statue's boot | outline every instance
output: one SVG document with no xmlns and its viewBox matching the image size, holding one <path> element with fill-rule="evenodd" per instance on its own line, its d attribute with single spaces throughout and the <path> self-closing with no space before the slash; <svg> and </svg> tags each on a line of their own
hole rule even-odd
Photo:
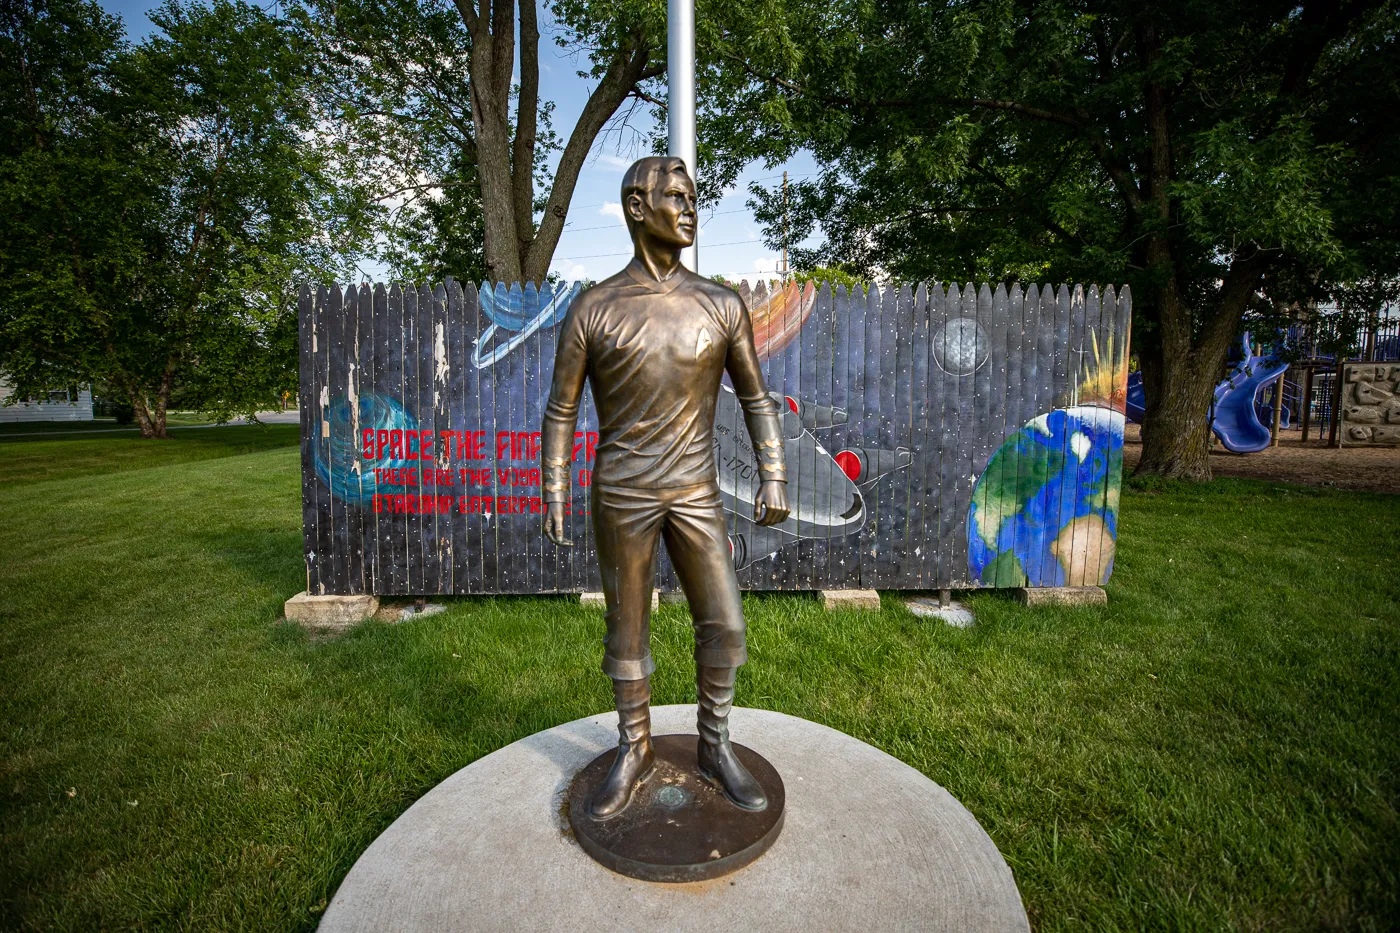
<svg viewBox="0 0 1400 933">
<path fill-rule="evenodd" d="M 649 707 L 650 694 L 649 679 L 645 677 L 637 680 L 614 680 L 614 689 L 619 721 L 619 743 L 617 753 L 607 776 L 589 803 L 589 815 L 596 820 L 604 820 L 616 815 L 628 805 L 636 785 L 654 769 L 655 757 L 651 739 Z"/>
<path fill-rule="evenodd" d="M 697 756 L 700 773 L 706 778 L 717 782 L 731 802 L 746 810 L 759 811 L 766 809 L 768 802 L 763 789 L 738 759 L 729 741 L 728 716 L 732 707 L 737 669 L 732 667 L 709 667 L 701 665 L 697 669 L 698 715 L 697 720 L 699 736 Z"/>
</svg>

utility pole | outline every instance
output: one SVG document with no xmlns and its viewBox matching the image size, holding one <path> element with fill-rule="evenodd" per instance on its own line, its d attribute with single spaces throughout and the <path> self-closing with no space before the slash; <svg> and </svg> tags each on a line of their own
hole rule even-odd
<svg viewBox="0 0 1400 933">
<path fill-rule="evenodd" d="M 783 173 L 782 189 L 783 199 L 783 232 L 781 262 L 781 279 L 784 285 L 787 283 L 789 272 L 787 250 L 788 228 L 788 173 L 785 169 Z"/>
<path fill-rule="evenodd" d="M 668 154 L 683 159 L 690 176 L 698 184 L 698 170 L 695 116 L 695 0 L 668 0 Z M 682 251 L 681 262 L 692 271 L 698 272 L 698 226 L 696 245 Z"/>
</svg>

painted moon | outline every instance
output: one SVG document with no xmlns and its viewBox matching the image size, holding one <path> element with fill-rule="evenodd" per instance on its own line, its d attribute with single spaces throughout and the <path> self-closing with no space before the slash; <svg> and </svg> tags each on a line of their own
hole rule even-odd
<svg viewBox="0 0 1400 933">
<path fill-rule="evenodd" d="M 935 360 L 943 371 L 952 375 L 963 375 L 973 373 L 986 361 L 988 354 L 988 339 L 982 328 L 971 318 L 962 317 L 949 320 L 933 335 L 932 343 Z"/>
</svg>

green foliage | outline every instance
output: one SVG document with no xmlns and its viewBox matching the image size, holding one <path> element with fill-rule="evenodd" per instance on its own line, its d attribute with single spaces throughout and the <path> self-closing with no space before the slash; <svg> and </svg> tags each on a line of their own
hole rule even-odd
<svg viewBox="0 0 1400 933">
<path fill-rule="evenodd" d="M 57 382 L 92 381 L 130 400 L 146 435 L 162 435 L 165 409 L 177 389 L 186 403 L 223 415 L 266 407 L 296 382 L 296 283 L 330 276 L 364 233 L 354 189 L 338 180 L 335 147 L 320 144 L 307 62 L 311 52 L 281 21 L 240 0 L 216 0 L 206 7 L 169 1 L 151 15 L 163 33 L 134 48 L 121 42 L 116 22 L 83 0 L 38 0 L 11 6 L 4 33 L 3 79 L 11 88 L 0 103 L 0 296 L 0 367 L 14 376 L 22 396 Z"/>
<path fill-rule="evenodd" d="M 470 78 L 471 38 L 452 3 L 414 0 L 350 0 L 341 3 L 291 3 L 289 17 L 305 42 L 319 52 L 308 64 L 317 70 L 316 92 L 329 119 L 328 128 L 358 179 L 373 193 L 372 214 L 382 235 L 373 247 L 397 279 L 432 282 L 451 274 L 460 280 L 481 281 L 486 275 L 482 256 L 483 210 L 474 134 L 471 127 Z"/>
<path fill-rule="evenodd" d="M 386 212 L 385 236 L 380 253 L 396 278 L 414 282 L 439 282 L 450 276 L 462 281 L 482 282 L 487 276 L 484 258 L 485 231 L 478 170 L 461 148 L 451 147 L 444 154 L 444 168 L 438 178 L 439 186 L 414 192 L 399 206 Z"/>
<path fill-rule="evenodd" d="M 870 277 L 850 272 L 843 268 L 834 266 L 814 266 L 809 268 L 799 268 L 796 272 L 796 278 L 800 280 L 808 280 L 818 283 L 829 282 L 833 288 L 839 285 L 844 285 L 849 292 L 859 287 L 868 289 L 872 284 Z"/>
<path fill-rule="evenodd" d="M 1340 246 L 1334 235 L 1331 215 L 1321 190 L 1344 155 L 1341 143 L 1318 144 L 1306 120 L 1295 114 L 1282 119 L 1276 130 L 1263 139 L 1251 139 L 1250 127 L 1240 118 L 1203 129 L 1194 140 L 1200 170 L 1172 186 L 1187 236 L 1204 246 L 1218 242 L 1225 231 L 1240 241 L 1274 245 L 1294 258 L 1324 263 L 1340 256 Z"/>
<path fill-rule="evenodd" d="M 1287 6 L 1179 2 L 1166 8 L 1112 2 L 927 5 L 908 2 L 875 5 L 853 2 L 719 7 L 718 23 L 710 28 L 712 97 L 704 125 L 709 146 L 729 158 L 715 163 L 729 182 L 743 158 L 780 159 L 808 146 L 824 166 L 819 179 L 789 185 L 791 240 L 821 230 L 827 242 L 798 263 L 840 261 L 855 269 L 879 266 L 908 279 L 1043 277 L 1100 281 L 1142 276 L 1139 238 L 1144 228 L 1129 200 L 1150 199 L 1144 82 L 1149 76 L 1170 86 L 1174 162 L 1170 193 L 1181 221 L 1170 234 L 1197 271 L 1192 287 L 1220 277 L 1237 249 L 1259 248 L 1331 262 L 1341 255 L 1328 195 L 1356 166 L 1358 155 L 1324 118 L 1334 106 L 1354 109 L 1347 72 L 1363 66 L 1379 79 L 1374 91 L 1394 103 L 1395 79 L 1381 65 L 1394 56 L 1394 9 L 1388 4 L 1327 27 L 1325 59 L 1305 89 L 1292 89 L 1289 69 L 1315 35 Z M 771 221 L 780 214 L 780 193 L 760 188 L 754 192 L 762 215 Z M 1162 32 L 1160 58 L 1152 59 L 1140 33 L 1148 25 Z M 1373 146 L 1386 131 L 1378 119 L 1366 126 Z"/>
<path fill-rule="evenodd" d="M 814 153 L 822 171 L 787 187 L 787 241 L 825 234 L 818 248 L 790 250 L 796 265 L 876 269 L 901 280 L 998 279 L 1129 283 L 1133 288 L 1135 353 L 1142 359 L 1148 398 L 1145 468 L 1207 476 L 1204 414 L 1225 353 L 1245 314 L 1344 291 L 1348 283 L 1372 283 L 1356 301 L 1373 307 L 1400 279 L 1396 111 L 1400 106 L 1400 8 L 1395 1 L 1283 4 L 1186 0 L 1154 5 L 1110 0 L 980 0 L 963 4 L 842 0 L 827 4 L 740 4 L 715 0 L 703 38 L 708 47 L 701 126 L 717 185 L 730 184 L 747 159 L 781 160 L 804 148 Z M 755 187 L 753 201 L 773 249 L 780 243 L 785 204 L 779 190 Z"/>
<path fill-rule="evenodd" d="M 665 4 L 650 0 L 603 4 L 585 0 L 558 0 L 539 8 L 513 0 L 497 5 L 464 0 L 293 0 L 290 16 L 321 52 L 316 62 L 327 112 L 334 114 L 334 131 L 363 180 L 375 189 L 385 229 L 379 252 L 398 276 L 421 280 L 451 273 L 460 279 L 545 280 L 581 166 L 600 133 L 628 133 L 628 120 L 645 99 L 655 100 L 665 41 Z M 565 136 L 553 132 L 553 102 L 539 99 L 539 13 L 548 12 L 556 44 L 573 52 L 591 92 L 575 125 Z M 513 77 L 503 81 L 498 65 Z"/>
</svg>

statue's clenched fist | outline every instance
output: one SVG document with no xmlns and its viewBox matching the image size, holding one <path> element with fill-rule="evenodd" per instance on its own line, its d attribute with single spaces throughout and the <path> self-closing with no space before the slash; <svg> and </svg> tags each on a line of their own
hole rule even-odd
<svg viewBox="0 0 1400 933">
<path fill-rule="evenodd" d="M 786 483 L 779 481 L 763 481 L 755 501 L 754 521 L 761 526 L 770 526 L 779 524 L 787 519 L 790 513 L 786 492 Z"/>
<path fill-rule="evenodd" d="M 552 502 L 547 504 L 547 508 L 544 523 L 545 534 L 551 542 L 558 546 L 568 547 L 573 546 L 573 542 L 567 539 L 566 532 L 564 503 Z"/>
</svg>

